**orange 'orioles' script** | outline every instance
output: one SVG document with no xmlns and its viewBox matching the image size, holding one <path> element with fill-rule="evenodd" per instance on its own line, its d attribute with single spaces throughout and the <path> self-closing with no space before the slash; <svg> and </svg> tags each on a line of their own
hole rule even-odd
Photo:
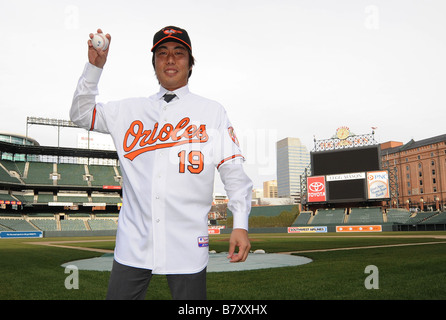
<svg viewBox="0 0 446 320">
<path fill-rule="evenodd" d="M 132 160 L 142 153 L 162 148 L 167 148 L 188 143 L 202 143 L 207 142 L 209 137 L 206 132 L 206 125 L 201 125 L 198 127 L 193 124 L 189 125 L 190 119 L 187 117 L 181 119 L 175 127 L 171 124 L 167 123 L 158 131 L 159 124 L 155 122 L 153 129 L 145 130 L 142 122 L 138 120 L 133 121 L 126 132 L 123 143 L 123 150 L 127 153 L 123 156 L 131 160 Z"/>
</svg>

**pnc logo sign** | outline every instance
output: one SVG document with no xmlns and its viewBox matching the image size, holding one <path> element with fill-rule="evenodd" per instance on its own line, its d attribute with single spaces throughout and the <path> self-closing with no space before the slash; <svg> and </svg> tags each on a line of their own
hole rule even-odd
<svg viewBox="0 0 446 320">
<path fill-rule="evenodd" d="M 307 191 L 308 197 L 308 202 L 325 202 L 326 200 L 325 183 L 325 177 L 323 176 L 316 176 L 312 177 L 308 177 L 307 179 L 308 193 Z"/>
</svg>

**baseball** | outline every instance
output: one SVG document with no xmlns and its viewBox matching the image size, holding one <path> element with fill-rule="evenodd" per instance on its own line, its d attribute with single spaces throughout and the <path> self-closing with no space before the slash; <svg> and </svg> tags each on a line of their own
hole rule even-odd
<svg viewBox="0 0 446 320">
<path fill-rule="evenodd" d="M 91 40 L 94 48 L 100 48 L 104 51 L 107 50 L 109 43 L 109 41 L 105 34 L 101 33 L 96 33 Z"/>
</svg>

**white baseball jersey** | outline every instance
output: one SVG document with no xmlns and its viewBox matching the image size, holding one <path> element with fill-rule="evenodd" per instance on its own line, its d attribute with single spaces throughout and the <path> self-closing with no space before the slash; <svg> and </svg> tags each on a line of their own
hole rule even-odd
<svg viewBox="0 0 446 320">
<path fill-rule="evenodd" d="M 234 228 L 248 228 L 248 216 L 250 211 L 252 183 L 242 169 L 243 156 L 233 129 L 224 108 L 218 103 L 191 93 L 187 85 L 175 91 L 177 97 L 168 104 L 162 97 L 166 90 L 162 88 L 159 93 L 150 97 L 134 98 L 102 104 L 94 102 L 98 91 L 97 86 L 102 70 L 87 63 L 76 90 L 70 112 L 71 120 L 81 127 L 88 129 L 111 134 L 119 157 L 123 180 L 123 203 L 119 217 L 114 259 L 122 264 L 140 268 L 151 269 L 154 274 L 179 274 L 200 272 L 207 264 L 209 244 L 207 218 L 212 202 L 215 168 L 219 171 L 229 198 L 228 206 L 234 214 Z"/>
</svg>

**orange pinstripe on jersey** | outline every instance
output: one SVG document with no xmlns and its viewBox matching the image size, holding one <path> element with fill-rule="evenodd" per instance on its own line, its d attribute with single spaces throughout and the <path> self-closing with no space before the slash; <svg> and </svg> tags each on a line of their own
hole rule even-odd
<svg viewBox="0 0 446 320">
<path fill-rule="evenodd" d="M 90 131 L 93 131 L 94 129 L 95 122 L 96 118 L 96 106 L 95 104 L 93 111 L 92 119 L 91 124 Z"/>
</svg>

